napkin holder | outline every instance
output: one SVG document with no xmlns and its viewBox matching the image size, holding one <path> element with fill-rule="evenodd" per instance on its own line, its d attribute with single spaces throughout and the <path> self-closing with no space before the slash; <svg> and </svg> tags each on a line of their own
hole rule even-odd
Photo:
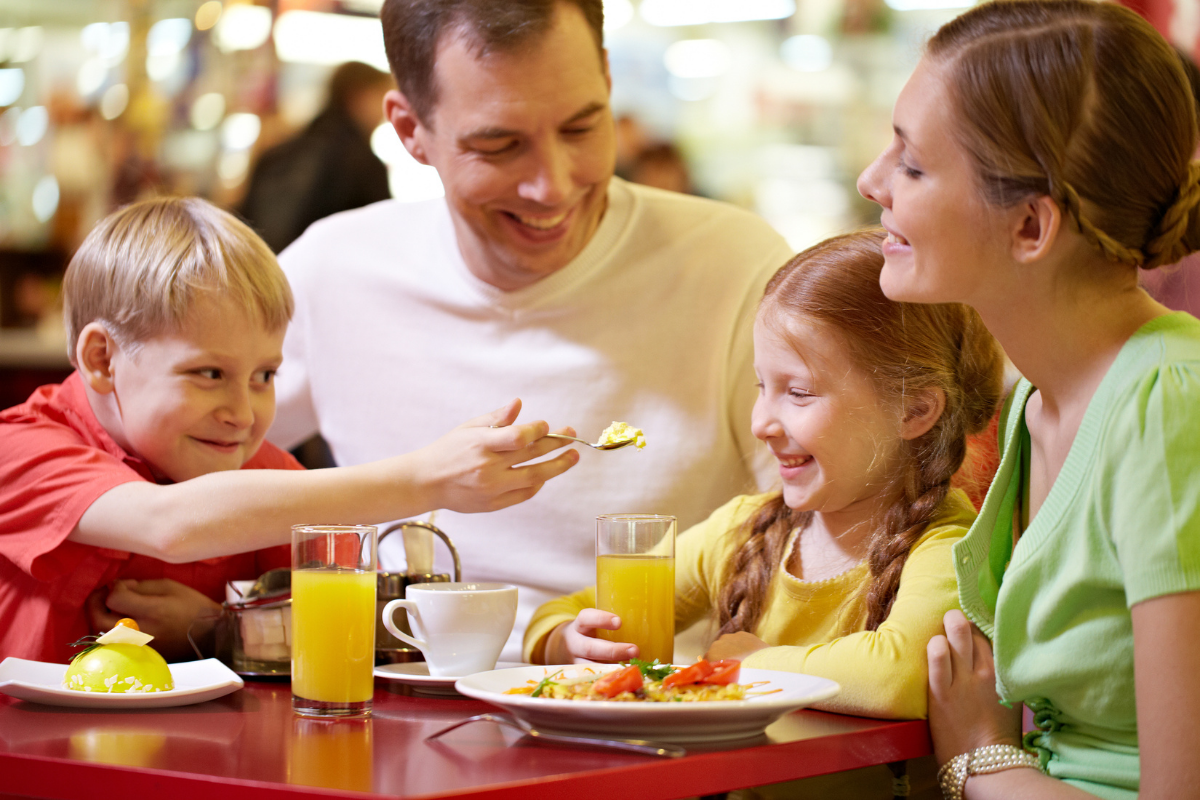
<svg viewBox="0 0 1200 800">
<path fill-rule="evenodd" d="M 377 665 L 418 661 L 423 661 L 424 657 L 420 650 L 394 637 L 383 625 L 382 616 L 384 607 L 392 600 L 405 598 L 405 589 L 411 584 L 446 582 L 452 580 L 447 573 L 388 572 L 380 570 L 377 576 L 376 637 L 375 661 Z M 461 564 L 458 551 L 447 534 L 432 524 L 421 521 L 405 521 L 388 527 L 378 537 L 380 544 L 389 535 L 395 532 L 414 527 L 426 529 L 445 543 L 453 558 L 454 581 L 461 581 Z M 406 612 L 398 608 L 392 618 L 398 628 L 411 635 Z"/>
</svg>

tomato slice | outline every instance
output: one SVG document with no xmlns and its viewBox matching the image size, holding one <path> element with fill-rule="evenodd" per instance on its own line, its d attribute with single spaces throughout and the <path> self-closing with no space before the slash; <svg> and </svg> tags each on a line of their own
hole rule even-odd
<svg viewBox="0 0 1200 800">
<path fill-rule="evenodd" d="M 607 698 L 612 698 L 624 692 L 634 692 L 643 687 L 643 679 L 639 668 L 635 665 L 607 673 L 592 684 L 592 690 Z"/>
<path fill-rule="evenodd" d="M 667 676 L 662 682 L 663 688 L 668 688 L 698 683 L 713 672 L 713 667 L 707 660 L 701 659 L 691 665 L 683 668 Z"/>
<path fill-rule="evenodd" d="M 723 659 L 713 664 L 711 673 L 700 680 L 700 683 L 716 685 L 727 685 L 736 682 L 738 678 L 740 670 L 740 661 L 733 659 Z"/>
</svg>

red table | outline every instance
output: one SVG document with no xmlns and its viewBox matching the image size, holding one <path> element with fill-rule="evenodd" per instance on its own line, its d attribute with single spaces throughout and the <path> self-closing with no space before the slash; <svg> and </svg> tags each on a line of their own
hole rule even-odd
<svg viewBox="0 0 1200 800">
<path fill-rule="evenodd" d="M 124 712 L 58 708 L 0 697 L 0 799 L 14 796 L 73 800 L 133 800 L 137 798 L 252 800 L 331 797 L 486 798 L 490 800 L 665 798 L 702 795 L 918 757 L 931 752 L 926 722 L 873 720 L 804 710 L 779 719 L 759 740 L 691 749 L 686 757 L 674 759 L 534 743 L 505 728 L 486 722 L 473 723 L 429 744 L 424 737 L 460 719 L 495 708 L 472 699 L 407 697 L 400 686 L 377 682 L 374 715 L 370 720 L 329 722 L 293 716 L 288 683 L 248 683 L 242 691 L 196 706 Z"/>
</svg>

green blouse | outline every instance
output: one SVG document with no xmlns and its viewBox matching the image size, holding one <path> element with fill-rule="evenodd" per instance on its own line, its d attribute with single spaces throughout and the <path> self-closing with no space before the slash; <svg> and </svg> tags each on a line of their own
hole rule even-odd
<svg viewBox="0 0 1200 800">
<path fill-rule="evenodd" d="M 1013 547 L 1014 508 L 1027 487 L 1028 439 L 1023 410 L 1034 388 L 1022 379 L 1008 400 L 1001 426 L 1001 464 L 975 524 L 953 550 L 962 608 L 994 642 L 998 696 L 1007 703 L 1023 702 L 1032 709 L 1038 729 L 1027 735 L 1026 744 L 1040 754 L 1049 774 L 1103 798 L 1135 798 L 1139 775 L 1131 606 L 1152 597 L 1200 589 L 1200 322 L 1183 312 L 1150 320 L 1123 347 L 1090 402 L 1066 460 L 1041 509 Z"/>
</svg>

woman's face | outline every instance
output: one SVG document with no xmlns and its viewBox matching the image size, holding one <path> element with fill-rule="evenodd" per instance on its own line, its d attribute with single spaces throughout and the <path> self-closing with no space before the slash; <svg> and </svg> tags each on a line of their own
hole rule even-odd
<svg viewBox="0 0 1200 800">
<path fill-rule="evenodd" d="M 882 291 L 892 300 L 915 302 L 965 302 L 973 305 L 986 296 L 988 280 L 996 275 L 996 258 L 1003 252 L 1005 216 L 987 206 L 981 196 L 967 152 L 952 134 L 957 121 L 952 112 L 948 88 L 939 63 L 923 59 L 899 96 L 893 114 L 894 140 L 858 178 L 859 193 L 882 206 L 881 223 L 888 233 L 882 249 L 886 262 L 880 278 Z"/>
</svg>

